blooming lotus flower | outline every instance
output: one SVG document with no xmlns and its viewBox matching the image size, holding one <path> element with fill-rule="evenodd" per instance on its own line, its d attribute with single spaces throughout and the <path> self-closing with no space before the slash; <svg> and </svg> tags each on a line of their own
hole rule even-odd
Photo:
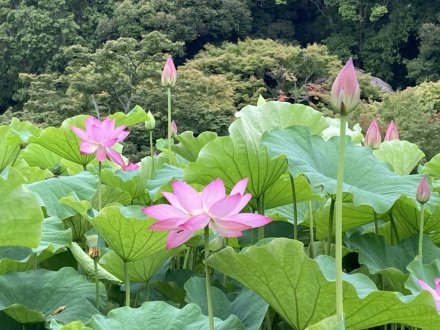
<svg viewBox="0 0 440 330">
<path fill-rule="evenodd" d="M 115 120 L 108 118 L 104 119 L 102 122 L 90 115 L 85 122 L 85 131 L 77 127 L 71 127 L 72 131 L 81 139 L 80 152 L 84 154 L 96 154 L 96 159 L 101 162 L 108 158 L 122 167 L 124 166 L 124 162 L 120 153 L 112 149 L 115 144 L 122 141 L 129 133 L 128 131 L 124 131 L 125 127 L 124 125 L 115 128 Z"/>
<path fill-rule="evenodd" d="M 269 217 L 254 213 L 238 213 L 244 208 L 251 198 L 251 194 L 245 192 L 248 180 L 247 178 L 239 181 L 233 188 L 230 195 L 226 195 L 224 184 L 221 179 L 216 179 L 205 187 L 201 193 L 198 192 L 185 182 L 178 181 L 174 181 L 172 185 L 174 193 L 163 192 L 163 196 L 172 204 L 162 204 L 150 206 L 143 209 L 143 213 L 159 221 L 149 227 L 153 230 L 169 231 L 166 245 L 168 249 L 181 245 L 190 239 L 194 233 L 208 226 L 224 237 L 237 237 L 242 235 L 242 231 L 248 229 L 265 225 L 271 221 Z"/>
<path fill-rule="evenodd" d="M 437 311 L 440 312 L 440 278 L 436 278 L 435 281 L 436 288 L 435 290 L 432 288 L 425 282 L 423 280 L 417 279 L 417 281 L 419 285 L 422 289 L 427 291 L 430 292 L 433 297 L 436 304 Z"/>
<path fill-rule="evenodd" d="M 178 131 L 177 126 L 174 120 L 171 123 L 172 136 L 173 136 L 177 135 Z"/>
<path fill-rule="evenodd" d="M 331 96 L 330 101 L 335 111 L 340 112 L 348 113 L 355 109 L 360 101 L 360 89 L 356 74 L 355 67 L 354 69 L 352 58 L 350 58 L 342 69 L 339 73 L 334 82 L 332 86 L 331 92 Z"/>
<path fill-rule="evenodd" d="M 426 176 L 423 176 L 418 186 L 416 193 L 416 198 L 419 203 L 423 204 L 429 201 L 431 193 L 431 190 L 429 185 L 428 180 Z"/>
<path fill-rule="evenodd" d="M 162 85 L 167 87 L 171 87 L 176 85 L 177 77 L 177 72 L 171 56 L 169 56 L 165 64 L 162 72 L 161 81 Z"/>
<path fill-rule="evenodd" d="M 376 119 L 373 119 L 373 120 L 370 125 L 365 136 L 364 143 L 364 145 L 369 146 L 374 149 L 376 149 L 380 146 L 381 142 L 381 133 Z"/>
<path fill-rule="evenodd" d="M 122 167 L 124 171 L 132 171 L 139 170 L 139 165 L 135 163 L 130 163 L 126 165 L 125 165 Z"/>
<path fill-rule="evenodd" d="M 399 134 L 396 126 L 393 120 L 392 120 L 389 125 L 386 132 L 385 139 L 383 140 L 388 141 L 389 141 L 397 139 L 398 141 L 399 137 Z"/>
</svg>

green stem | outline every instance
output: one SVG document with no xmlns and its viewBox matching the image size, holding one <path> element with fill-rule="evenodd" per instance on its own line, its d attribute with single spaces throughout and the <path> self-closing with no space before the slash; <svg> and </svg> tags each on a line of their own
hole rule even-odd
<svg viewBox="0 0 440 330">
<path fill-rule="evenodd" d="M 96 294 L 95 300 L 96 302 L 96 308 L 99 309 L 99 285 L 98 268 L 98 262 L 97 258 L 93 258 L 94 262 L 94 268 L 95 278 L 96 290 L 95 288 Z"/>
<path fill-rule="evenodd" d="M 268 308 L 268 312 L 267 310 L 265 317 L 265 321 L 266 329 L 268 330 L 272 330 L 272 322 L 270 316 L 270 311 Z"/>
<path fill-rule="evenodd" d="M 344 169 L 344 165 L 346 142 L 346 113 L 341 112 L 340 122 L 339 155 L 338 160 L 337 179 L 336 196 L 335 209 L 336 213 L 335 230 L 335 250 L 336 272 L 336 313 L 339 321 L 344 323 L 343 298 L 343 287 L 342 276 L 343 272 L 342 267 L 342 207 L 343 189 Z"/>
<path fill-rule="evenodd" d="M 205 263 L 206 287 L 207 299 L 209 324 L 210 330 L 214 330 L 213 306 L 212 302 L 211 285 L 211 277 L 209 268 L 207 264 L 207 260 L 209 256 L 209 228 L 207 225 L 204 230 L 204 244 L 205 256 L 205 260 L 204 265 Z"/>
<path fill-rule="evenodd" d="M 309 201 L 309 207 L 310 225 L 310 229 L 309 227 L 310 233 L 309 252 L 309 254 L 310 258 L 314 258 L 313 244 L 314 242 L 314 221 L 313 214 L 312 201 Z"/>
<path fill-rule="evenodd" d="M 390 216 L 390 220 L 392 228 L 391 233 L 391 242 L 393 245 L 393 232 L 397 243 L 400 241 L 397 228 L 396 223 L 392 214 L 392 212 L 391 210 Z"/>
<path fill-rule="evenodd" d="M 172 129 L 171 124 L 172 120 L 171 115 L 171 89 L 169 86 L 167 90 L 168 102 L 168 111 L 167 115 L 168 125 L 168 133 L 167 137 L 168 141 L 169 161 L 171 165 L 172 162 L 171 147 L 171 143 Z"/>
<path fill-rule="evenodd" d="M 186 250 L 184 258 L 184 260 L 183 264 L 182 269 L 188 269 L 188 263 L 190 252 L 190 247 L 187 247 Z"/>
<path fill-rule="evenodd" d="M 38 266 L 38 257 L 36 253 L 35 252 L 31 253 L 33 254 L 33 266 L 34 270 L 37 270 Z"/>
<path fill-rule="evenodd" d="M 102 162 L 98 162 L 98 185 L 97 189 L 98 199 L 98 211 L 100 211 L 102 207 L 102 194 L 101 190 L 102 174 Z"/>
<path fill-rule="evenodd" d="M 125 298 L 126 306 L 129 307 L 130 307 L 130 282 L 128 268 L 128 262 L 124 261 L 124 271 L 125 283 L 124 281 L 125 287 Z"/>
<path fill-rule="evenodd" d="M 260 215 L 264 215 L 264 194 L 257 199 L 258 208 L 258 212 Z M 264 226 L 262 226 L 258 228 L 258 241 L 264 239 L 265 234 L 264 230 Z"/>
<path fill-rule="evenodd" d="M 10 166 L 12 167 L 14 166 L 17 159 L 20 153 L 22 148 L 20 147 L 17 151 L 17 152 L 14 157 L 12 161 Z"/>
<path fill-rule="evenodd" d="M 424 203 L 421 203 L 420 215 L 419 232 L 418 252 L 419 257 L 422 258 L 423 254 L 423 244 L 424 226 Z"/>
<path fill-rule="evenodd" d="M 373 209 L 374 221 L 375 227 L 375 231 L 376 235 L 379 235 L 379 228 L 378 223 L 377 214 Z"/>
<path fill-rule="evenodd" d="M 331 255 L 331 248 L 333 233 L 334 213 L 335 205 L 335 201 L 332 197 L 331 201 L 329 214 L 328 229 L 326 245 L 325 254 L 327 255 Z"/>
<path fill-rule="evenodd" d="M 296 191 L 295 186 L 294 179 L 292 175 L 290 175 L 291 187 L 293 204 L 294 222 L 294 239 L 297 240 L 298 238 L 298 212 L 297 208 Z"/>
<path fill-rule="evenodd" d="M 154 166 L 153 157 L 154 157 L 154 153 L 153 136 L 153 132 L 151 129 L 149 132 L 150 151 L 150 155 L 152 159 L 153 166 Z"/>
</svg>

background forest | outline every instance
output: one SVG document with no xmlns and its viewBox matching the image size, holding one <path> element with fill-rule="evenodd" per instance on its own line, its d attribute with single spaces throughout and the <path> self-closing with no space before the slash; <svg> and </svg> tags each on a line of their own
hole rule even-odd
<svg viewBox="0 0 440 330">
<path fill-rule="evenodd" d="M 50 0 L 0 0 L 0 109 L 0 122 L 8 123 L 13 116 L 45 126 L 60 124 L 65 118 L 79 114 L 106 114 L 120 111 L 129 112 L 136 104 L 152 112 L 157 120 L 156 137 L 165 135 L 166 101 L 165 90 L 160 84 L 160 74 L 167 55 L 171 53 L 178 67 L 179 80 L 174 92 L 174 116 L 180 131 L 191 130 L 197 134 L 207 129 L 224 135 L 235 113 L 247 104 L 256 102 L 260 93 L 264 98 L 310 105 L 327 113 L 329 88 L 343 61 L 352 56 L 356 65 L 361 83 L 363 103 L 351 120 L 366 128 L 372 117 L 378 117 L 384 125 L 394 118 L 403 138 L 422 146 L 428 159 L 440 152 L 438 141 L 440 132 L 440 1 L 408 0 L 257 0 Z M 145 128 L 136 125 L 124 149 L 137 161 L 147 154 Z"/>
</svg>

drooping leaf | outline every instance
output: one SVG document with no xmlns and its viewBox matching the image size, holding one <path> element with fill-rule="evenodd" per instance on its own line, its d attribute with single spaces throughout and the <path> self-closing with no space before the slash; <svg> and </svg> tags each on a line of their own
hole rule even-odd
<svg viewBox="0 0 440 330">
<path fill-rule="evenodd" d="M 179 155 L 189 161 L 192 162 L 196 161 L 200 151 L 207 143 L 217 138 L 217 133 L 208 131 L 202 133 L 195 138 L 192 131 L 186 131 L 176 136 L 176 138 L 179 144 L 172 147 L 172 150 Z"/>
<path fill-rule="evenodd" d="M 397 140 L 383 141 L 378 149 L 373 151 L 373 154 L 378 158 L 390 164 L 394 171 L 396 173 L 400 175 L 409 175 L 412 171 L 424 157 L 424 153 L 420 150 L 416 144 L 411 143 L 407 141 Z"/>
<path fill-rule="evenodd" d="M 384 213 L 389 210 L 397 199 L 403 195 L 414 196 L 421 177 L 417 175 L 407 176 L 401 176 L 395 173 L 384 163 L 378 160 L 368 148 L 353 145 L 347 137 L 347 144 L 344 171 L 344 178 L 343 191 L 351 195 L 355 206 L 365 205 L 370 206 L 378 213 Z M 303 174 L 307 176 L 313 186 L 322 186 L 328 194 L 335 194 L 339 137 L 334 137 L 328 141 L 316 136 L 311 136 L 307 128 L 296 126 L 281 130 L 274 130 L 263 137 L 262 143 L 267 146 L 273 156 L 282 155 L 287 155 L 291 174 L 296 175 Z"/>
<path fill-rule="evenodd" d="M 0 173 L 0 229 L 0 246 L 14 246 L 37 247 L 40 241 L 41 235 L 41 226 L 43 219 L 43 213 L 39 204 L 37 195 L 27 189 L 24 184 L 24 179 L 18 171 L 12 168 L 7 168 Z"/>
<path fill-rule="evenodd" d="M 171 329 L 194 330 L 206 330 L 209 326 L 207 317 L 202 315 L 200 308 L 194 304 L 188 304 L 180 310 L 162 301 L 156 301 L 154 302 L 147 302 L 138 308 L 123 307 L 112 310 L 106 317 L 99 315 L 95 315 L 89 323 L 85 324 L 96 330 L 121 329 L 139 330 L 152 329 Z M 236 316 L 230 316 L 227 320 L 223 321 L 217 318 L 214 321 L 216 330 L 244 330 L 243 326 Z"/>
<path fill-rule="evenodd" d="M 59 203 L 59 200 L 63 197 L 73 193 L 81 200 L 91 200 L 96 193 L 98 181 L 98 177 L 88 172 L 82 172 L 72 176 L 65 176 L 53 178 L 40 182 L 38 182 L 27 185 L 29 189 L 39 196 L 40 203 L 47 209 L 47 215 L 52 216 L 56 216 L 63 220 L 71 216 L 75 215 L 75 211 L 65 205 Z"/>
<path fill-rule="evenodd" d="M 103 208 L 91 221 L 98 232 L 112 249 L 123 261 L 128 262 L 139 260 L 144 258 L 157 252 L 165 249 L 165 242 L 166 232 L 154 231 L 147 229 L 155 221 L 147 217 L 141 211 L 141 207 L 136 206 L 126 207 L 111 205 Z"/>
<path fill-rule="evenodd" d="M 319 256 L 315 259 L 311 259 L 305 254 L 302 242 L 281 238 L 266 242 L 262 242 L 260 246 L 253 246 L 239 253 L 228 247 L 210 256 L 207 262 L 211 267 L 237 280 L 263 297 L 291 326 L 297 329 L 304 329 L 325 319 L 335 314 L 334 294 L 335 290 L 335 273 L 334 259 L 327 256 Z M 373 282 L 367 277 L 361 274 L 348 275 L 344 274 L 344 303 L 345 325 L 347 329 L 363 329 L 389 323 L 400 323 L 430 329 L 436 329 L 440 324 L 440 317 L 429 294 L 421 293 L 415 296 L 404 296 L 399 293 L 383 291 L 378 291 Z"/>
<path fill-rule="evenodd" d="M 94 314 L 99 314 L 99 311 L 94 307 L 95 291 L 95 284 L 89 282 L 72 268 L 63 268 L 58 271 L 50 271 L 42 269 L 20 273 L 10 273 L 0 276 L 0 310 L 19 322 L 24 324 L 31 323 L 49 321 L 53 319 L 63 322 L 68 322 L 77 320 L 86 321 Z M 102 299 L 105 299 L 105 290 L 103 286 L 100 291 L 102 295 Z"/>
</svg>

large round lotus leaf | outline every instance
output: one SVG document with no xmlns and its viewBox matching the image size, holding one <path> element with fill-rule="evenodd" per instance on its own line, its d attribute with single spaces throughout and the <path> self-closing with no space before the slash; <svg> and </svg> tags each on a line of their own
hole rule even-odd
<svg viewBox="0 0 440 330">
<path fill-rule="evenodd" d="M 342 320 L 338 322 L 338 317 L 335 315 L 333 315 L 313 325 L 306 328 L 305 330 L 345 330 L 344 324 Z"/>
<path fill-rule="evenodd" d="M 168 164 L 164 164 L 157 168 L 154 172 L 151 178 L 147 182 L 146 186 L 149 192 L 150 197 L 153 202 L 158 200 L 163 197 L 160 191 L 166 190 L 170 190 L 170 184 L 174 179 L 181 180 L 183 177 L 184 171 L 182 168 L 174 166 Z"/>
<path fill-rule="evenodd" d="M 115 172 L 105 168 L 102 172 L 102 182 L 106 185 L 119 188 L 124 191 L 129 193 L 132 199 L 136 199 L 146 194 L 145 182 L 141 180 L 139 171 L 121 171 L 119 170 Z"/>
<path fill-rule="evenodd" d="M 68 322 L 76 320 L 86 321 L 99 312 L 94 306 L 95 296 L 95 284 L 88 282 L 84 276 L 80 276 L 73 268 L 63 268 L 58 271 L 50 271 L 42 269 L 20 273 L 13 272 L 0 276 L 0 311 L 4 311 L 8 315 L 22 324 L 49 321 L 53 319 L 63 322 Z M 104 285 L 100 290 L 103 301 L 106 299 Z"/>
<path fill-rule="evenodd" d="M 20 146 L 21 140 L 19 136 L 13 133 L 11 128 L 8 126 L 0 126 L 0 141 L 2 141 L 0 144 L 0 172 L 14 160 L 20 151 Z"/>
<path fill-rule="evenodd" d="M 386 162 L 391 165 L 395 173 L 402 175 L 407 175 L 411 173 L 414 168 L 418 165 L 425 155 L 418 147 L 416 144 L 411 143 L 407 141 L 394 140 L 382 142 L 379 149 L 373 151 L 374 155 L 378 158 Z"/>
<path fill-rule="evenodd" d="M 440 178 L 440 154 L 438 154 L 434 156 L 429 162 L 425 163 L 424 167 L 422 168 L 421 173 L 428 174 L 431 176 L 438 178 Z"/>
<path fill-rule="evenodd" d="M 126 127 L 135 125 L 141 123 L 143 123 L 148 120 L 148 116 L 144 109 L 141 106 L 137 105 L 134 108 L 127 113 L 121 112 L 119 112 L 109 115 L 109 118 L 115 119 L 116 123 L 116 127 L 117 126 L 125 125 Z"/>
<path fill-rule="evenodd" d="M 66 176 L 58 177 L 30 184 L 27 187 L 32 191 L 39 196 L 40 203 L 47 209 L 47 215 L 52 216 L 56 216 L 63 220 L 76 214 L 74 210 L 68 206 L 58 203 L 61 198 L 70 194 L 75 193 L 79 200 L 91 200 L 96 193 L 98 181 L 98 177 L 88 172 L 82 172 L 72 176 Z"/>
<path fill-rule="evenodd" d="M 344 170 L 344 178 L 343 191 L 352 194 L 354 206 L 366 205 L 370 206 L 378 213 L 384 213 L 390 209 L 394 203 L 401 195 L 414 196 L 418 185 L 421 179 L 420 175 L 408 176 L 401 176 L 393 172 L 386 163 L 377 160 L 369 148 L 356 146 L 351 143 L 349 138 L 345 138 L 347 143 Z M 305 174 L 309 179 L 314 187 L 322 186 L 328 194 L 336 194 L 336 176 L 337 170 L 339 137 L 334 137 L 328 141 L 316 136 L 311 136 L 307 128 L 296 126 L 281 130 L 278 129 L 266 134 L 261 142 L 268 147 L 272 156 L 287 155 L 291 175 Z"/>
<path fill-rule="evenodd" d="M 277 313 L 295 329 L 304 329 L 322 320 L 335 314 L 335 267 L 333 258 L 326 256 L 320 256 L 315 259 L 311 259 L 305 254 L 302 242 L 283 238 L 279 238 L 258 246 L 253 246 L 239 253 L 228 247 L 210 256 L 208 260 L 209 266 L 237 280 L 263 297 Z M 415 296 L 404 296 L 400 293 L 385 291 L 378 291 L 373 282 L 367 277 L 361 274 L 348 275 L 344 274 L 344 303 L 345 323 L 346 329 L 364 329 L 390 323 L 400 323 L 432 330 L 440 328 L 440 318 L 430 294 L 425 292 Z"/>
<path fill-rule="evenodd" d="M 181 249 L 178 248 L 169 250 L 164 249 L 157 252 L 142 259 L 128 263 L 128 270 L 130 281 L 147 283 L 160 268 L 167 259 L 181 251 Z M 99 261 L 100 266 L 110 273 L 121 279 L 124 279 L 123 266 L 123 261 L 113 250 L 103 255 Z"/>
<path fill-rule="evenodd" d="M 164 329 L 195 330 L 205 330 L 209 328 L 208 321 L 208 317 L 203 315 L 199 307 L 194 304 L 189 304 L 181 309 L 176 308 L 162 301 L 156 301 L 154 302 L 147 302 L 138 308 L 123 307 L 112 310 L 106 317 L 99 315 L 95 315 L 89 323 L 85 324 L 96 330 L 107 330 L 112 329 L 127 330 Z M 216 330 L 242 330 L 245 328 L 236 316 L 232 315 L 224 321 L 217 318 L 214 319 Z"/>
<path fill-rule="evenodd" d="M 30 191 L 23 185 L 24 179 L 18 171 L 12 168 L 7 168 L 0 173 L 0 242 L 0 246 L 14 246 L 37 247 L 40 241 L 41 235 L 41 224 L 43 220 L 43 214 L 36 194 Z"/>
<path fill-rule="evenodd" d="M 106 242 L 119 257 L 126 262 L 139 260 L 164 249 L 165 249 L 165 242 L 166 232 L 149 230 L 148 227 L 156 221 L 148 218 L 142 213 L 141 208 L 137 206 L 127 207 L 113 205 L 104 207 L 91 222 Z"/>
<path fill-rule="evenodd" d="M 176 136 L 176 138 L 179 144 L 175 146 L 172 146 L 172 150 L 177 154 L 189 161 L 192 162 L 196 161 L 200 151 L 207 143 L 217 138 L 217 133 L 208 131 L 202 133 L 195 138 L 192 131 L 186 131 Z"/>
</svg>

